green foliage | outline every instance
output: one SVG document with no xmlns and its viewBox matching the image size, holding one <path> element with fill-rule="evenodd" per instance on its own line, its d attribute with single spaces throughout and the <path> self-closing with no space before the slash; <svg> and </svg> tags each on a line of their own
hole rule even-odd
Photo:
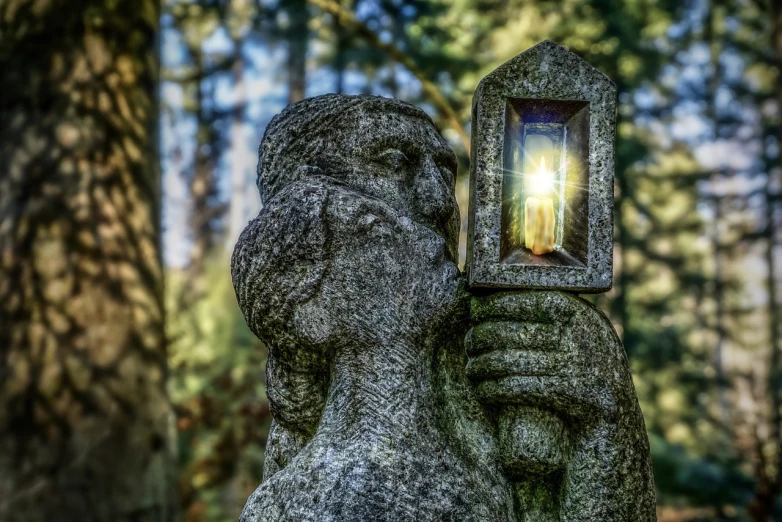
<svg viewBox="0 0 782 522">
<path fill-rule="evenodd" d="M 182 303 L 181 299 L 190 283 L 184 271 L 170 270 L 167 275 L 167 302 L 170 370 L 169 391 L 177 416 L 180 458 L 180 491 L 187 521 L 236 521 L 246 499 L 262 478 L 264 443 L 271 423 L 264 382 L 266 349 L 248 329 L 236 302 L 231 282 L 227 256 L 221 253 L 210 259 L 203 277 L 208 291 L 205 297 L 193 303 Z"/>
<path fill-rule="evenodd" d="M 660 436 L 652 434 L 650 440 L 655 478 L 658 485 L 658 503 L 679 505 L 745 505 L 751 497 L 754 484 L 738 469 L 736 461 L 712 461 L 694 456 L 682 446 L 670 443 Z"/>
</svg>

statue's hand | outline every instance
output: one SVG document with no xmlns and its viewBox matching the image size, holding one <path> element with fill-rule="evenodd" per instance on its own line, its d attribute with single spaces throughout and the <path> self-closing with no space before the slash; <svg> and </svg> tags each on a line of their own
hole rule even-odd
<svg viewBox="0 0 782 522">
<path fill-rule="evenodd" d="M 467 374 L 474 383 L 480 401 L 498 410 L 500 446 L 505 467 L 513 481 L 522 481 L 561 470 L 560 520 L 654 520 L 654 490 L 651 477 L 648 442 L 624 350 L 609 320 L 595 307 L 574 295 L 557 292 L 529 291 L 496 294 L 472 299 L 471 316 L 474 326 L 467 334 L 465 348 L 469 358 Z"/>
<path fill-rule="evenodd" d="M 474 325 L 467 335 L 464 347 L 469 357 L 468 376 L 476 383 L 479 397 L 488 404 L 513 404 L 542 407 L 564 415 L 578 418 L 610 421 L 617 416 L 619 403 L 635 396 L 624 351 L 608 319 L 591 304 L 571 294 L 552 292 L 529 291 L 496 294 L 483 298 L 472 298 L 471 317 Z"/>
</svg>

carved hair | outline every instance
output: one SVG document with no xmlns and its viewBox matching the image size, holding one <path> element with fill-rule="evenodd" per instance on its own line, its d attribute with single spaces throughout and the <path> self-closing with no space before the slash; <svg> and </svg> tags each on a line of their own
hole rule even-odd
<svg viewBox="0 0 782 522">
<path fill-rule="evenodd" d="M 326 156 L 338 156 L 340 151 L 328 146 L 334 140 L 336 129 L 357 129 L 361 120 L 369 113 L 396 113 L 423 119 L 435 126 L 428 115 L 417 107 L 395 99 L 364 95 L 347 95 L 330 94 L 303 100 L 287 107 L 272 119 L 266 129 L 259 148 L 259 162 L 257 172 L 257 183 L 261 198 L 264 204 L 287 185 L 300 180 L 307 172 L 338 178 L 340 173 L 323 169 L 324 163 L 331 165 Z"/>
</svg>

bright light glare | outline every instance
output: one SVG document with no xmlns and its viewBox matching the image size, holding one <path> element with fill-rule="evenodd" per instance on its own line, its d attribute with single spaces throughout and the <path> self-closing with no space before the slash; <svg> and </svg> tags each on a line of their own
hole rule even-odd
<svg viewBox="0 0 782 522">
<path fill-rule="evenodd" d="M 554 188 L 554 174 L 546 167 L 545 157 L 541 156 L 537 171 L 534 175 L 530 175 L 530 181 L 532 193 L 537 196 L 551 196 Z"/>
</svg>

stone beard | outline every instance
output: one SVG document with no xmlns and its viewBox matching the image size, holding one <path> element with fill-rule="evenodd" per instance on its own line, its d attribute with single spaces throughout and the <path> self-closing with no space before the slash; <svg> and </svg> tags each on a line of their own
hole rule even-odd
<svg viewBox="0 0 782 522">
<path fill-rule="evenodd" d="M 263 482 L 248 501 L 241 521 L 469 520 L 482 521 L 553 520 L 654 520 L 654 497 L 645 431 L 622 348 L 604 317 L 574 296 L 545 291 L 470 298 L 456 264 L 459 216 L 454 196 L 456 159 L 424 112 L 400 101 L 369 96 L 326 95 L 290 105 L 270 123 L 261 145 L 258 183 L 265 207 L 241 235 L 232 260 L 233 285 L 249 327 L 268 345 L 267 389 L 274 419 L 267 447 Z M 551 466 L 524 466 L 523 448 L 509 447 L 498 431 L 508 403 L 521 418 L 555 418 L 563 433 L 545 444 L 556 447 L 559 457 Z M 551 378 L 568 377 L 543 390 L 523 385 L 535 365 L 550 368 Z M 560 344 L 539 341 L 552 338 L 548 325 L 562 333 Z M 530 329 L 530 321 L 545 326 Z"/>
</svg>

